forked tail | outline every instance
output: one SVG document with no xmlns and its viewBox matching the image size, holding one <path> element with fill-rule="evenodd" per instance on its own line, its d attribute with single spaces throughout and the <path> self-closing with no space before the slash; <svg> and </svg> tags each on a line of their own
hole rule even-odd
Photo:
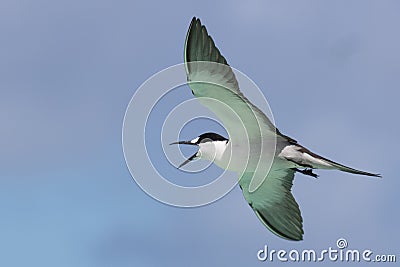
<svg viewBox="0 0 400 267">
<path fill-rule="evenodd" d="M 346 172 L 356 174 L 369 176 L 376 177 L 383 177 L 379 174 L 376 174 L 363 171 L 352 168 L 338 163 L 323 157 L 312 152 L 303 146 L 297 145 L 299 147 L 299 151 L 303 153 L 309 154 L 312 157 L 325 163 L 329 165 L 333 168 Z"/>
</svg>

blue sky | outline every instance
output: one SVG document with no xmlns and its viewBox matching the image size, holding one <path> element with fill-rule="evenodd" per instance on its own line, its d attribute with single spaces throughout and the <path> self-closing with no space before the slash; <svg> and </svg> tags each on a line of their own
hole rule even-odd
<svg viewBox="0 0 400 267">
<path fill-rule="evenodd" d="M 398 213 L 398 139 L 400 132 L 398 121 L 399 108 L 400 38 L 398 34 L 400 3 L 395 1 L 250 1 L 239 3 L 228 1 L 155 2 L 69 1 L 1 1 L 0 6 L 0 111 L 1 130 L 0 135 L 0 210 L 2 214 L 0 222 L 0 266 L 242 266 L 266 265 L 257 261 L 255 253 L 266 244 L 273 249 L 322 249 L 335 245 L 337 238 L 346 237 L 351 248 L 370 249 L 377 253 L 399 254 L 398 245 L 400 217 Z M 383 175 L 381 180 L 335 172 L 321 171 L 318 181 L 301 175 L 296 176 L 293 192 L 301 208 L 305 228 L 304 242 L 294 243 L 277 238 L 259 223 L 237 188 L 220 200 L 205 207 L 185 209 L 164 205 L 145 194 L 132 179 L 124 161 L 121 143 L 122 122 L 125 110 L 136 89 L 149 77 L 160 70 L 183 61 L 183 43 L 190 20 L 194 15 L 201 18 L 229 63 L 246 74 L 259 85 L 269 102 L 278 128 L 312 150 L 336 161 Z M 209 129 L 206 122 L 203 127 L 187 129 L 182 133 L 184 137 L 191 138 Z M 180 176 L 172 167 L 163 171 Z M 181 96 L 190 100 L 189 91 Z"/>
</svg>

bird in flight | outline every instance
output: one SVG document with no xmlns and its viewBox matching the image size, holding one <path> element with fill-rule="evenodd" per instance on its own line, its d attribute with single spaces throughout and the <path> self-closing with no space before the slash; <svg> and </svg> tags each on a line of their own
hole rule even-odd
<svg viewBox="0 0 400 267">
<path fill-rule="evenodd" d="M 224 169 L 239 172 L 239 178 L 238 182 L 246 200 L 264 226 L 277 236 L 285 239 L 298 241 L 303 239 L 303 222 L 299 207 L 291 192 L 294 176 L 296 172 L 315 177 L 314 169 L 325 169 L 338 170 L 350 173 L 376 177 L 381 175 L 359 170 L 340 164 L 318 155 L 299 144 L 293 139 L 281 133 L 263 112 L 248 100 L 240 91 L 238 82 L 233 71 L 198 18 L 194 17 L 189 27 L 185 42 L 184 57 L 188 84 L 193 94 L 202 104 L 208 108 L 221 120 L 229 135 L 229 139 L 215 133 L 204 133 L 189 141 L 179 141 L 171 144 L 183 144 L 197 146 L 199 150 L 179 166 L 179 168 L 195 159 L 204 159 L 212 161 L 218 166 Z"/>
</svg>

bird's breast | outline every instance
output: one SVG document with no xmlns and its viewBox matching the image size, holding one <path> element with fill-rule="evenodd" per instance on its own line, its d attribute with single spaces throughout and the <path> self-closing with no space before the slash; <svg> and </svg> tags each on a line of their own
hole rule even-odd
<svg viewBox="0 0 400 267">
<path fill-rule="evenodd" d="M 245 143 L 235 143 L 229 142 L 223 152 L 224 153 L 216 154 L 215 159 L 213 160 L 215 164 L 223 169 L 240 173 L 244 171 L 259 171 L 265 169 L 269 169 L 274 159 L 275 151 L 275 146 L 269 146 L 266 144 L 262 146 L 259 144 L 253 144 L 249 142 Z"/>
</svg>

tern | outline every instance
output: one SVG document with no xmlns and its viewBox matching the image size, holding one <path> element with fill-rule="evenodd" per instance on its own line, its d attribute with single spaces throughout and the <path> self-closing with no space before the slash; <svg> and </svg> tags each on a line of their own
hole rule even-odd
<svg viewBox="0 0 400 267">
<path fill-rule="evenodd" d="M 381 175 L 358 170 L 338 163 L 321 156 L 298 144 L 296 140 L 281 133 L 263 112 L 248 100 L 239 89 L 239 84 L 233 71 L 198 18 L 193 17 L 185 41 L 184 58 L 188 84 L 193 94 L 202 104 L 208 108 L 221 120 L 229 135 L 229 139 L 218 134 L 209 132 L 202 134 L 190 141 L 179 141 L 171 144 L 181 144 L 197 146 L 199 150 L 179 166 L 180 168 L 195 159 L 203 159 L 211 161 L 221 168 L 238 172 L 239 176 L 238 182 L 246 200 L 264 226 L 277 236 L 289 240 L 297 241 L 303 239 L 303 221 L 299 207 L 291 192 L 294 176 L 296 172 L 315 177 L 314 169 L 327 169 L 338 170 L 354 174 L 377 177 Z M 253 178 L 260 182 L 251 188 Z"/>
</svg>

